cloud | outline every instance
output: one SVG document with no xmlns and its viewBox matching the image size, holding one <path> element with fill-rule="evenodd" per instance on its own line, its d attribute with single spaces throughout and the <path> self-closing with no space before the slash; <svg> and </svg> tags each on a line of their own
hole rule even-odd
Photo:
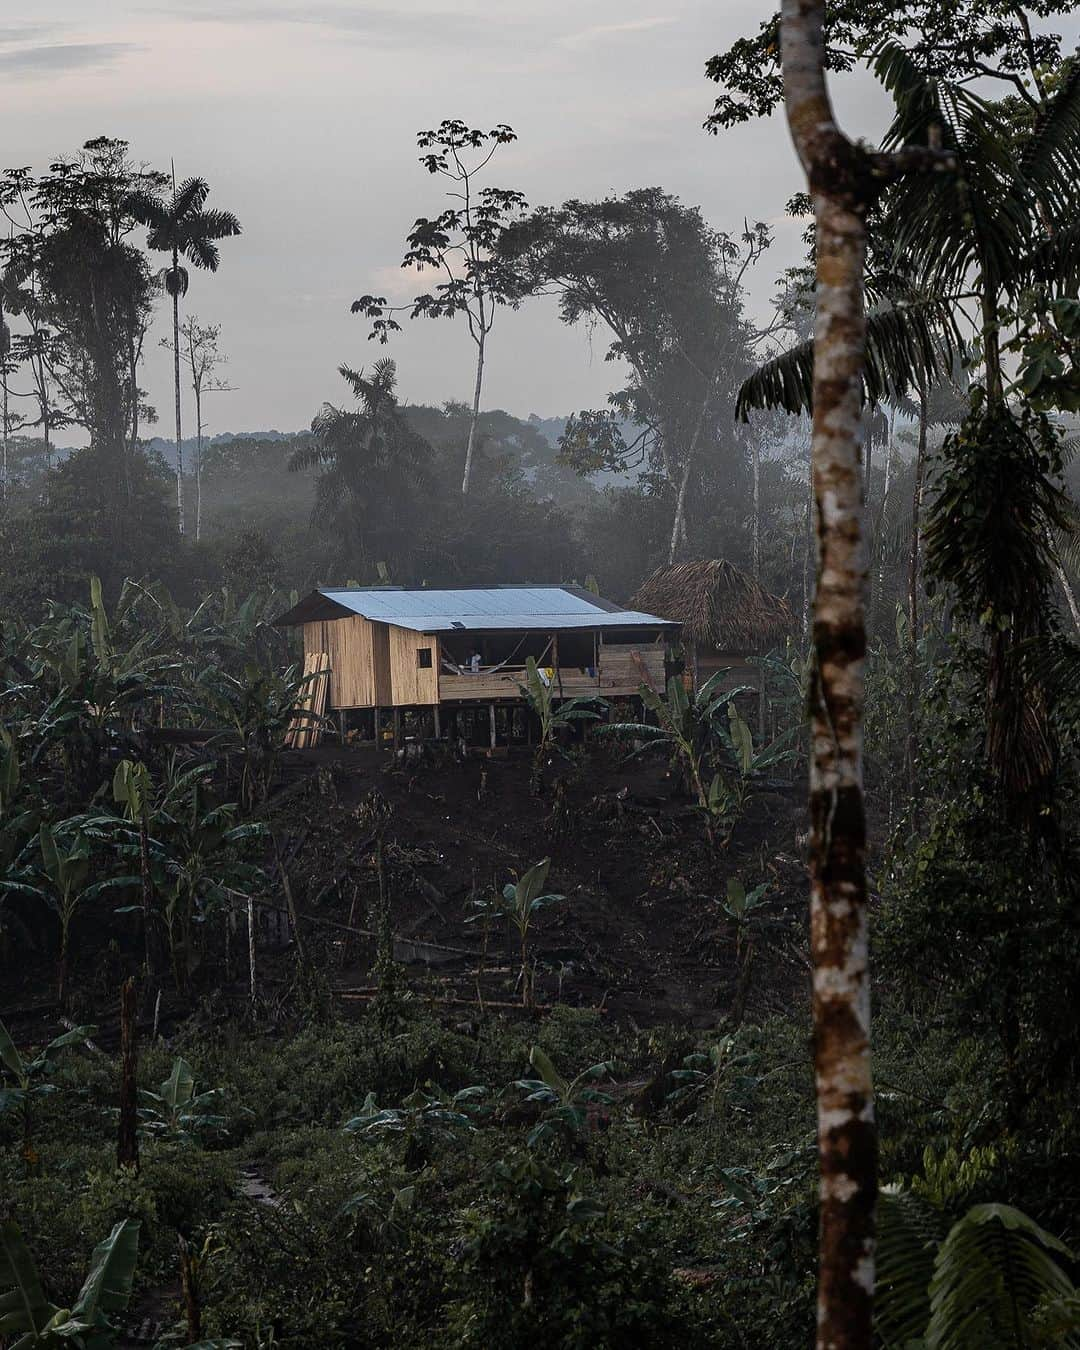
<svg viewBox="0 0 1080 1350">
<path fill-rule="evenodd" d="M 53 44 L 17 48 L 0 52 L 0 72 L 16 76 L 46 75 L 66 70 L 87 69 L 109 65 L 130 52 L 141 50 L 136 44 L 115 42 L 111 43 L 85 43 Z"/>
<path fill-rule="evenodd" d="M 32 24 L 20 24 L 16 26 L 0 27 L 0 46 L 18 42 L 26 42 L 42 37 L 47 33 L 54 30 L 54 25 Z"/>
<path fill-rule="evenodd" d="M 665 16 L 655 16 L 604 25 L 596 25 L 565 36 L 560 39 L 561 46 L 577 47 L 608 38 L 626 34 L 646 31 L 674 23 L 674 18 Z"/>
<path fill-rule="evenodd" d="M 256 23 L 301 25 L 346 34 L 352 39 L 387 48 L 418 49 L 443 46 L 447 44 L 495 46 L 515 45 L 522 23 L 503 15 L 498 18 L 457 7 L 448 10 L 431 8 L 421 10 L 378 5 L 351 5 L 345 8 L 326 2 L 301 4 L 273 3 L 255 5 L 241 4 L 220 4 L 212 8 L 164 6 L 157 11 L 186 21 L 250 25 Z"/>
</svg>

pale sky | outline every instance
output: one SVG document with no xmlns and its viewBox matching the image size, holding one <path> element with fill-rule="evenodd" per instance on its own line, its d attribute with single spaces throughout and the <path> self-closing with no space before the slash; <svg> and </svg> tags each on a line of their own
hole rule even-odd
<svg viewBox="0 0 1080 1350">
<path fill-rule="evenodd" d="M 658 185 L 701 207 L 713 226 L 737 232 L 744 217 L 773 222 L 777 241 L 752 282 L 755 307 L 763 315 L 776 274 L 801 256 L 800 225 L 783 217 L 784 202 L 803 185 L 781 116 L 711 138 L 701 128 L 716 91 L 702 73 L 707 58 L 765 18 L 772 4 L 739 0 L 432 0 L 163 3 L 110 0 L 4 0 L 0 25 L 0 103 L 4 108 L 4 164 L 39 168 L 97 134 L 128 139 L 135 159 L 208 179 L 211 204 L 233 209 L 243 223 L 243 237 L 224 241 L 217 275 L 194 272 L 186 306 L 204 322 L 220 323 L 233 391 L 208 401 L 209 431 L 306 427 L 322 400 L 342 397 L 338 363 L 362 365 L 388 353 L 397 359 L 402 397 L 430 403 L 470 397 L 474 351 L 464 328 L 451 320 L 409 322 L 387 349 L 366 341 L 366 320 L 349 315 L 350 301 L 368 291 L 406 299 L 413 283 L 398 270 L 405 235 L 417 216 L 434 214 L 442 205 L 438 183 L 417 162 L 415 132 L 451 116 L 484 128 L 507 121 L 520 139 L 498 152 L 485 181 L 520 189 L 534 205 Z M 501 314 L 491 341 L 483 405 L 549 416 L 602 404 L 618 373 L 603 362 L 606 335 L 567 329 L 545 303 Z M 881 93 L 863 76 L 837 90 L 838 109 L 849 132 L 875 137 L 888 111 Z M 162 305 L 143 379 L 160 414 L 158 433 L 171 434 L 170 360 L 155 344 L 168 330 Z"/>
</svg>

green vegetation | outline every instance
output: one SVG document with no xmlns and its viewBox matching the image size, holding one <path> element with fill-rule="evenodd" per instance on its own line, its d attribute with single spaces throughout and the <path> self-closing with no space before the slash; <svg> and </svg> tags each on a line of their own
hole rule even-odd
<svg viewBox="0 0 1080 1350">
<path fill-rule="evenodd" d="M 383 344 L 400 331 L 395 314 L 436 318 L 477 353 L 471 399 L 435 407 L 406 400 L 405 352 L 340 372 L 351 396 L 297 433 L 203 439 L 202 396 L 214 386 L 221 324 L 179 323 L 189 264 L 212 271 L 238 219 L 207 206 L 208 184 L 136 164 L 125 141 L 100 138 L 43 169 L 11 168 L 0 186 L 0 1347 L 115 1346 L 149 1322 L 159 1347 L 770 1348 L 1026 1350 L 1080 1345 L 1080 1004 L 1080 641 L 1077 420 L 1080 409 L 1080 62 L 1049 29 L 1063 0 L 1032 6 L 801 0 L 713 59 L 715 132 L 784 105 L 803 170 L 788 207 L 805 225 L 806 262 L 781 275 L 773 318 L 754 319 L 746 282 L 770 250 L 772 229 L 747 220 L 733 236 L 659 186 L 540 207 L 479 181 L 492 154 L 511 162 L 516 134 L 448 120 L 418 135 L 421 164 L 450 194 L 408 234 L 405 266 L 439 278 L 404 306 L 370 294 L 353 304 Z M 787 634 L 720 622 L 713 590 L 698 591 L 701 625 L 629 699 L 569 698 L 533 654 L 507 706 L 396 711 L 394 754 L 311 711 L 298 636 L 273 621 L 315 584 L 466 586 L 573 578 L 627 603 L 656 567 L 696 556 L 742 567 Z M 599 329 L 618 375 L 605 407 L 528 420 L 480 406 L 494 318 L 553 295 L 561 321 Z M 152 442 L 141 356 L 162 295 L 171 311 L 175 440 Z M 833 122 L 826 88 L 854 67 L 878 81 L 894 112 L 879 149 Z M 197 407 L 193 482 L 182 433 L 181 338 Z M 585 631 L 547 638 L 595 681 Z M 317 721 L 323 743 L 297 750 L 288 732 Z M 482 757 L 467 742 L 478 713 L 493 730 Z"/>
</svg>

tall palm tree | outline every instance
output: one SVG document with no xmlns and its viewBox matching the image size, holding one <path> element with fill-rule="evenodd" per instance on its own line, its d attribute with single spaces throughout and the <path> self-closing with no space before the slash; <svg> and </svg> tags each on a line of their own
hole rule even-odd
<svg viewBox="0 0 1080 1350">
<path fill-rule="evenodd" d="M 150 249 L 171 254 L 171 263 L 160 274 L 167 294 L 172 298 L 177 494 L 179 532 L 184 534 L 183 469 L 181 411 L 179 300 L 188 291 L 189 275 L 185 260 L 197 267 L 216 273 L 220 258 L 216 240 L 241 234 L 241 226 L 236 216 L 229 211 L 203 208 L 210 189 L 205 179 L 192 176 L 177 186 L 173 167 L 171 196 L 167 200 L 145 193 L 134 194 L 129 202 L 129 210 L 133 217 L 149 227 L 147 242 Z"/>
</svg>

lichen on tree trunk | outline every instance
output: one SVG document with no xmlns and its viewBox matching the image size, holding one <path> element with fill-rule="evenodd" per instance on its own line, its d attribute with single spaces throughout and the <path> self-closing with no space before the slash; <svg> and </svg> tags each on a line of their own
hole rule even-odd
<svg viewBox="0 0 1080 1350">
<path fill-rule="evenodd" d="M 864 600 L 867 573 L 862 524 L 862 486 L 858 426 L 865 325 L 861 292 L 866 230 L 861 213 L 821 196 L 817 205 L 818 298 L 812 467 L 817 549 L 817 574 L 812 626 L 814 653 L 810 706 L 812 751 L 810 769 L 811 856 L 810 867 L 814 1029 L 820 1170 L 819 1347 L 870 1346 L 872 1310 L 876 1147 L 871 1070 L 862 755 L 863 668 L 866 646 Z"/>
<path fill-rule="evenodd" d="M 820 1192 L 818 1350 L 851 1350 L 871 1346 L 876 1185 L 876 1140 L 870 1055 L 869 986 L 861 727 L 863 699 L 866 564 L 862 524 L 863 494 L 858 430 L 865 337 L 863 279 L 866 239 L 864 206 L 856 173 L 859 152 L 836 129 L 824 82 L 822 35 L 823 5 L 809 0 L 785 0 L 781 17 L 787 117 L 815 202 L 817 286 L 811 470 L 818 567 L 812 619 L 813 656 L 810 697 L 811 933 Z"/>
</svg>

